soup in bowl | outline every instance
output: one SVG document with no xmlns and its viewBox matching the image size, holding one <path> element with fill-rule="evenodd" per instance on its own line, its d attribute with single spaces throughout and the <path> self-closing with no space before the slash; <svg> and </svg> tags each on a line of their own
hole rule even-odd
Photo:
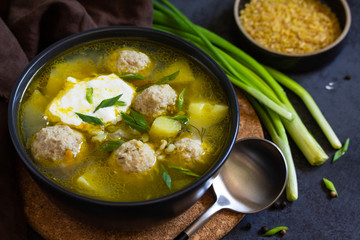
<svg viewBox="0 0 360 240">
<path fill-rule="evenodd" d="M 111 27 L 92 30 L 71 36 L 48 48 L 32 61 L 20 78 L 12 94 L 9 109 L 10 132 L 16 149 L 32 176 L 63 209 L 92 222 L 103 223 L 109 227 L 132 228 L 147 226 L 178 215 L 197 201 L 210 186 L 212 180 L 230 152 L 238 131 L 239 115 L 236 96 L 230 82 L 220 68 L 205 53 L 183 40 L 168 34 L 150 29 L 134 27 Z"/>
</svg>

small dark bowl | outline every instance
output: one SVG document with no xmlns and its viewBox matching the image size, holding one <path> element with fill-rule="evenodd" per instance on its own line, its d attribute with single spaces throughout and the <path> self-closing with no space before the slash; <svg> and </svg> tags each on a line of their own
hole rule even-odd
<svg viewBox="0 0 360 240">
<path fill-rule="evenodd" d="M 349 31 L 351 23 L 351 12 L 346 0 L 327 0 L 321 1 L 331 8 L 332 12 L 334 12 L 338 19 L 340 24 L 341 32 L 340 36 L 332 43 L 324 48 L 310 53 L 302 54 L 295 54 L 283 53 L 266 48 L 255 41 L 246 31 L 243 27 L 239 15 L 239 11 L 245 8 L 245 4 L 250 2 L 250 0 L 236 0 L 234 6 L 234 14 L 235 20 L 240 31 L 240 40 L 243 45 L 243 49 L 257 60 L 262 63 L 280 70 L 288 72 L 303 72 L 310 71 L 323 66 L 331 62 L 335 58 L 342 48 L 345 38 Z"/>
<path fill-rule="evenodd" d="M 134 27 L 106 27 L 92 30 L 73 35 L 62 40 L 49 47 L 41 53 L 28 65 L 19 78 L 12 92 L 9 105 L 9 128 L 11 137 L 17 152 L 31 175 L 54 203 L 58 205 L 61 209 L 82 221 L 102 227 L 129 230 L 134 230 L 158 224 L 179 215 L 191 206 L 207 191 L 218 171 L 229 155 L 237 135 L 239 122 L 239 113 L 236 95 L 230 82 L 222 70 L 210 57 L 193 45 L 175 36 L 148 28 Z M 19 105 L 29 84 L 36 73 L 49 61 L 65 51 L 81 44 L 111 38 L 145 40 L 154 42 L 177 49 L 199 63 L 213 75 L 225 92 L 230 111 L 230 125 L 227 139 L 224 147 L 218 159 L 206 173 L 194 183 L 179 191 L 163 197 L 146 201 L 132 202 L 115 202 L 98 200 L 74 193 L 56 184 L 41 173 L 36 167 L 29 156 L 21 139 L 18 124 Z"/>
</svg>

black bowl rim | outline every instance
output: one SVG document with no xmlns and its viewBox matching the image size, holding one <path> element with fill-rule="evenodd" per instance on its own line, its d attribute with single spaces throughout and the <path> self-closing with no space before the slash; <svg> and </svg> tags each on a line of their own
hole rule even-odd
<svg viewBox="0 0 360 240">
<path fill-rule="evenodd" d="M 278 51 L 273 50 L 264 46 L 260 44 L 251 37 L 243 27 L 239 18 L 239 12 L 240 2 L 244 0 L 235 0 L 233 12 L 235 21 L 240 31 L 247 39 L 248 40 L 257 47 L 263 50 L 275 55 L 275 56 L 292 57 L 294 58 L 309 57 L 320 54 L 329 50 L 332 49 L 343 41 L 349 32 L 352 20 L 351 13 L 349 6 L 346 0 L 336 0 L 341 3 L 344 8 L 346 19 L 344 27 L 341 33 L 337 39 L 333 42 L 325 47 L 316 51 L 308 53 L 300 54 L 283 53 Z"/>
<path fill-rule="evenodd" d="M 20 75 L 15 84 L 10 97 L 8 108 L 8 126 L 11 139 L 16 150 L 22 161 L 33 177 L 35 177 L 52 189 L 81 201 L 89 202 L 93 204 L 106 206 L 125 207 L 144 206 L 164 202 L 178 197 L 194 190 L 216 175 L 218 171 L 228 157 L 235 142 L 239 126 L 239 108 L 234 88 L 224 72 L 218 64 L 209 56 L 199 48 L 183 39 L 171 34 L 150 28 L 134 26 L 111 26 L 92 29 L 70 35 L 49 46 L 39 54 L 31 61 Z M 222 85 L 225 90 L 231 93 L 228 99 L 231 109 L 235 116 L 232 119 L 229 140 L 218 160 L 207 173 L 190 185 L 176 192 L 157 198 L 143 201 L 127 202 L 121 202 L 101 200 L 81 195 L 62 187 L 43 175 L 37 168 L 27 154 L 22 145 L 19 135 L 17 124 L 18 107 L 25 91 L 30 83 L 33 75 L 47 62 L 70 48 L 78 46 L 81 43 L 73 44 L 82 39 L 86 42 L 90 42 L 105 38 L 91 38 L 87 40 L 85 38 L 99 34 L 113 32 L 125 32 L 137 34 L 153 34 L 177 42 L 183 46 L 189 48 L 201 58 L 207 60 L 206 68 L 211 69 L 212 74 L 217 75 L 221 75 L 224 80 Z M 127 38 L 140 39 L 147 39 L 147 37 L 131 36 Z M 67 46 L 71 46 L 59 51 L 62 46 Z M 41 64 L 45 57 L 49 57 L 49 59 Z M 176 46 L 172 46 L 176 49 L 185 52 Z M 36 72 L 32 68 L 39 64 L 41 65 L 35 68 Z M 166 45 L 165 41 L 159 44 Z M 27 84 L 21 84 L 24 80 Z M 200 60 L 195 58 L 196 62 Z"/>
</svg>

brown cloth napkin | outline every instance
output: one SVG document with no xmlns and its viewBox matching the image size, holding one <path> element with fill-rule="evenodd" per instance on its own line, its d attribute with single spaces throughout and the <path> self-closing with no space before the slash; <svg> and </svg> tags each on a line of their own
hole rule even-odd
<svg viewBox="0 0 360 240">
<path fill-rule="evenodd" d="M 153 6 L 151 0 L 25 0 L 0 0 L 0 7 L 0 123 L 0 150 L 1 154 L 0 165 L 0 239 L 26 239 L 26 222 L 17 185 L 15 164 L 18 158 L 13 147 L 8 133 L 7 116 L 7 102 L 12 88 L 17 78 L 29 61 L 35 57 L 39 52 L 51 44 L 71 34 L 93 28 L 106 26 L 123 25 L 135 25 L 151 27 Z"/>
</svg>

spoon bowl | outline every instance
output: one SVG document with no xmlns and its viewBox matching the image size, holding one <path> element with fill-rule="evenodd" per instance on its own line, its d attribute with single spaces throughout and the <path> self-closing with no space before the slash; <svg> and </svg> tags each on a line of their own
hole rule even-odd
<svg viewBox="0 0 360 240">
<path fill-rule="evenodd" d="M 259 212 L 271 206 L 280 196 L 284 190 L 287 182 L 288 172 L 286 161 L 284 156 L 279 148 L 274 144 L 267 140 L 259 138 L 249 138 L 239 140 L 235 143 L 229 157 L 220 170 L 218 175 L 213 182 L 213 189 L 216 195 L 216 202 L 205 212 L 186 229 L 174 239 L 187 239 L 209 219 L 213 215 L 222 209 L 227 209 L 246 214 Z"/>
</svg>

